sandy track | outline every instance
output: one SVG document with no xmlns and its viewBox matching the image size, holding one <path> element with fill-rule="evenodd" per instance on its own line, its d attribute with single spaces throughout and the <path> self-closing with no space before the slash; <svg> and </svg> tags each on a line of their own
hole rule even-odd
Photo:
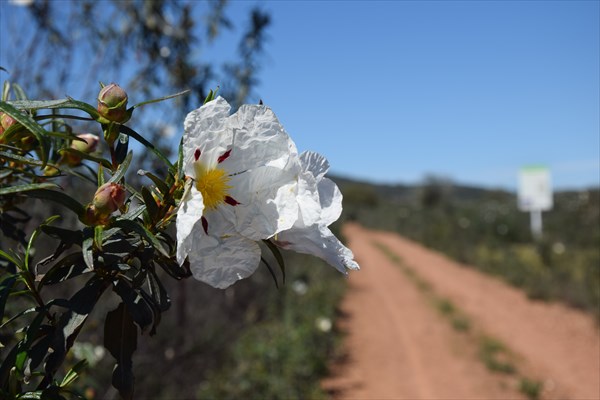
<svg viewBox="0 0 600 400">
<path fill-rule="evenodd" d="M 468 340 L 468 336 L 453 330 L 415 286 L 387 256 L 374 246 L 373 241 L 382 243 L 403 259 L 404 263 L 432 286 L 435 293 L 449 299 L 470 318 L 476 328 L 501 340 L 515 353 L 519 360 L 519 370 L 528 376 L 546 382 L 543 398 L 600 399 L 600 331 L 592 317 L 561 305 L 530 301 L 521 291 L 508 286 L 496 279 L 467 268 L 421 246 L 391 233 L 371 231 L 354 224 L 344 226 L 344 233 L 362 268 L 360 272 L 351 274 L 348 293 L 342 305 L 344 317 L 340 324 L 347 333 L 346 342 L 347 359 L 333 366 L 333 376 L 322 384 L 335 398 L 407 399 L 519 399 L 524 397 L 505 376 L 488 371 L 478 358 L 476 345 Z"/>
</svg>

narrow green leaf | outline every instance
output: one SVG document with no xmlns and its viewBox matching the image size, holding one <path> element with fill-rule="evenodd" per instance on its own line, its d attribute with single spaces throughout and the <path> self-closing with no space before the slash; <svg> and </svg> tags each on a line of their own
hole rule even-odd
<svg viewBox="0 0 600 400">
<path fill-rule="evenodd" d="M 94 262 L 93 257 L 93 246 L 94 238 L 92 237 L 89 237 L 85 238 L 82 244 L 82 253 L 85 264 L 91 269 L 93 269 Z"/>
<path fill-rule="evenodd" d="M 20 269 L 23 267 L 20 260 L 12 255 L 0 249 L 0 257 L 2 257 L 10 262 L 14 264 Z"/>
<path fill-rule="evenodd" d="M 12 86 L 13 93 L 14 93 L 17 100 L 27 100 L 27 95 L 26 95 L 24 90 L 23 89 L 19 84 L 15 83 L 13 83 Z"/>
<path fill-rule="evenodd" d="M 33 232 L 27 245 L 25 254 L 24 259 L 24 263 L 25 269 L 33 273 L 33 271 L 29 268 L 29 264 L 30 254 L 34 243 L 38 236 L 42 230 L 42 226 L 48 225 L 52 222 L 61 216 L 55 215 L 48 218 L 37 228 Z"/>
<path fill-rule="evenodd" d="M 85 213 L 85 207 L 75 199 L 63 192 L 58 191 L 54 190 L 44 189 L 34 189 L 22 193 L 27 196 L 41 199 L 50 200 L 62 205 L 68 208 L 81 218 Z"/>
<path fill-rule="evenodd" d="M 62 388 L 68 386 L 76 380 L 84 369 L 88 367 L 88 362 L 85 358 L 73 366 L 67 373 L 63 379 L 59 386 Z"/>
<path fill-rule="evenodd" d="M 35 184 L 31 184 L 11 186 L 0 188 L 0 195 L 4 195 L 29 191 L 33 190 L 44 189 L 52 189 L 59 188 L 59 186 L 53 183 L 37 183 Z"/>
<path fill-rule="evenodd" d="M 0 158 L 8 159 L 19 162 L 25 163 L 29 165 L 37 166 L 42 167 L 46 165 L 43 162 L 33 158 L 21 156 L 17 154 L 8 152 L 0 151 Z M 58 169 L 58 167 L 54 165 L 51 166 L 53 166 Z"/>
<path fill-rule="evenodd" d="M 138 103 L 131 107 L 134 109 L 147 104 L 155 103 L 170 99 L 184 95 L 185 95 L 191 92 L 192 91 L 188 89 L 174 94 L 159 98 Z"/>
<path fill-rule="evenodd" d="M 23 100 L 9 101 L 7 102 L 16 108 L 26 110 L 50 109 L 55 108 L 62 108 L 62 106 L 69 103 L 69 99 L 61 99 L 57 100 Z"/>
<path fill-rule="evenodd" d="M 120 279 L 114 287 L 114 290 L 119 296 L 127 307 L 129 313 L 134 321 L 139 327 L 144 334 L 152 326 L 154 318 L 154 313 L 151 307 L 143 297 L 142 291 L 132 288 L 128 283 Z"/>
<path fill-rule="evenodd" d="M 71 148 L 66 148 L 59 150 L 59 154 L 69 153 L 77 156 L 84 159 L 95 162 L 105 167 L 110 169 L 112 166 L 111 162 L 103 158 Z"/>
<path fill-rule="evenodd" d="M 129 136 L 125 134 L 121 133 L 120 133 L 118 137 L 118 139 L 116 143 L 115 155 L 117 163 L 121 164 L 124 160 L 127 155 L 128 151 L 129 140 Z"/>
<path fill-rule="evenodd" d="M 173 165 L 165 155 L 157 148 L 153 144 L 149 142 L 138 133 L 132 129 L 124 125 L 120 125 L 119 128 L 121 132 L 126 134 L 135 139 L 151 151 L 164 162 L 165 162 L 170 169 Z"/>
<path fill-rule="evenodd" d="M 278 282 L 275 274 L 274 271 L 268 262 L 261 256 L 261 260 L 265 265 L 268 269 L 272 277 L 277 288 L 279 288 Z"/>
<path fill-rule="evenodd" d="M 11 85 L 9 81 L 5 81 L 3 85 L 1 100 L 6 101 L 8 101 L 8 99 L 10 91 L 10 87 Z M 1 67 L 0 66 L 0 70 L 6 71 L 7 70 Z"/>
<path fill-rule="evenodd" d="M 108 182 L 117 183 L 123 178 L 131 162 L 133 156 L 132 151 L 130 151 L 123 161 L 118 167 L 113 176 L 110 178 Z"/>
<path fill-rule="evenodd" d="M 17 281 L 17 275 L 9 275 L 0 282 L 0 321 L 4 321 L 4 312 L 7 299 L 13 288 L 13 287 Z"/>
<path fill-rule="evenodd" d="M 98 167 L 97 179 L 98 183 L 98 187 L 102 186 L 105 182 L 104 171 L 102 164 L 101 163 Z"/>
<path fill-rule="evenodd" d="M 282 255 L 278 247 L 273 243 L 269 240 L 263 240 L 263 241 L 267 246 L 274 256 L 277 262 L 282 273 L 283 281 L 284 285 L 285 283 L 286 278 L 285 269 L 285 263 Z"/>
<path fill-rule="evenodd" d="M 158 217 L 159 209 L 150 191 L 146 186 L 142 186 L 141 193 L 143 197 L 150 220 L 154 223 Z"/>
<path fill-rule="evenodd" d="M 92 269 L 86 265 L 80 252 L 72 253 L 65 256 L 54 264 L 44 275 L 40 282 L 38 291 L 40 290 L 46 285 L 50 285 L 62 282 L 88 272 L 92 272 Z"/>
<path fill-rule="evenodd" d="M 62 364 L 67 354 L 88 317 L 103 293 L 108 286 L 107 282 L 95 276 L 87 282 L 85 286 L 72 296 L 68 302 L 68 310 L 61 315 L 55 330 L 51 346 L 52 351 L 47 358 L 45 366 L 46 378 L 53 377 L 55 373 Z"/>
<path fill-rule="evenodd" d="M 0 101 L 0 110 L 9 115 L 18 122 L 35 136 L 39 143 L 41 151 L 41 159 L 44 167 L 46 165 L 48 158 L 48 150 L 46 143 L 46 132 L 29 114 L 25 114 L 7 102 L 3 101 Z"/>
<path fill-rule="evenodd" d="M 176 173 L 178 177 L 178 180 L 182 180 L 184 176 L 185 171 L 184 173 L 183 162 L 184 162 L 183 157 L 184 157 L 183 152 L 183 139 L 181 139 L 178 150 L 178 154 L 177 169 Z"/>
<path fill-rule="evenodd" d="M 152 180 L 152 181 L 156 186 L 160 192 L 164 195 L 168 194 L 169 190 L 169 188 L 166 183 L 159 178 L 151 172 L 140 169 L 137 173 L 141 176 L 145 176 Z"/>
<path fill-rule="evenodd" d="M 209 102 L 214 100 L 219 89 L 219 87 L 213 91 L 212 89 L 211 89 L 205 99 L 203 104 L 207 104 Z"/>
<path fill-rule="evenodd" d="M 94 227 L 94 236 L 93 241 L 94 245 L 97 249 L 101 251 L 102 250 L 102 246 L 103 230 L 104 230 L 103 226 L 99 225 L 98 225 Z"/>
<path fill-rule="evenodd" d="M 116 364 L 114 369 L 112 379 L 112 385 L 117 389 L 124 400 L 129 400 L 133 399 L 134 384 L 132 357 L 137 347 L 137 329 L 130 314 L 125 307 L 124 303 L 120 303 L 116 309 L 108 313 L 105 320 L 104 331 L 104 346 L 116 360 Z"/>
<path fill-rule="evenodd" d="M 145 239 L 157 250 L 163 255 L 169 259 L 170 256 L 158 239 L 157 239 L 155 235 L 142 225 L 135 221 L 126 219 L 118 219 L 113 222 L 112 226 L 121 228 L 126 231 L 132 231 L 137 233 Z"/>
</svg>

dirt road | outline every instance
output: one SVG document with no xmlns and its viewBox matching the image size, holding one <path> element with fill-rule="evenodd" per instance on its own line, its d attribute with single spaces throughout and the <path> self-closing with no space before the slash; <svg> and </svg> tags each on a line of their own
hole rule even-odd
<svg viewBox="0 0 600 400">
<path fill-rule="evenodd" d="M 344 226 L 344 234 L 361 267 L 361 271 L 350 275 L 347 295 L 342 306 L 343 319 L 338 323 L 347 334 L 345 342 L 345 358 L 333 364 L 333 376 L 323 382 L 323 386 L 335 398 L 387 399 L 526 399 L 522 379 L 541 383 L 541 399 L 600 399 L 600 329 L 592 317 L 562 305 L 531 301 L 522 292 L 496 279 L 461 265 L 392 233 L 367 230 L 353 223 Z M 482 360 L 481 339 L 490 337 L 503 344 L 516 373 L 493 372 Z M 470 323 L 470 329 L 455 329 L 431 301 L 432 294 L 453 304 Z M 386 247 L 397 259 L 381 250 Z"/>
</svg>

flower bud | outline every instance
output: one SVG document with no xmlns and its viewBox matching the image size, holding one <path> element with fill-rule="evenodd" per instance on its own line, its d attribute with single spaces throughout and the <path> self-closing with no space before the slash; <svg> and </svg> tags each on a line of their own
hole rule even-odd
<svg viewBox="0 0 600 400">
<path fill-rule="evenodd" d="M 115 211 L 122 207 L 125 201 L 126 196 L 126 192 L 123 186 L 115 183 L 109 182 L 99 187 L 94 196 L 92 203 L 96 216 L 101 217 L 107 217 Z"/>
<path fill-rule="evenodd" d="M 50 177 L 57 176 L 60 172 L 60 170 L 53 166 L 49 165 L 48 165 L 44 168 L 43 172 L 44 176 Z"/>
<path fill-rule="evenodd" d="M 11 126 L 16 123 L 15 119 L 10 116 L 10 115 L 3 113 L 2 113 L 0 117 L 0 125 L 3 129 L 4 130 L 8 129 Z"/>
<path fill-rule="evenodd" d="M 77 135 L 77 139 L 78 138 L 83 140 L 73 140 L 71 144 L 70 148 L 87 154 L 91 153 L 95 151 L 98 145 L 99 140 L 98 136 L 88 133 Z M 82 159 L 79 155 L 67 152 L 65 152 L 63 156 L 63 161 L 71 166 L 76 166 L 81 164 Z"/>
<path fill-rule="evenodd" d="M 128 97 L 126 92 L 121 87 L 114 83 L 111 84 L 102 88 L 98 96 L 98 105 L 97 110 L 102 117 L 109 121 L 120 123 L 124 123 L 129 119 L 129 115 L 127 111 L 127 107 Z"/>
</svg>

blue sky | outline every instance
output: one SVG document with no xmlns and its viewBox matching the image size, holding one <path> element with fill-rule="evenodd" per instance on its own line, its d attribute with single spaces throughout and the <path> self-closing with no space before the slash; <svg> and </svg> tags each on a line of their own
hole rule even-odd
<svg viewBox="0 0 600 400">
<path fill-rule="evenodd" d="M 599 1 L 496 1 L 272 2 L 231 2 L 232 18 L 242 18 L 250 7 L 256 4 L 271 12 L 273 18 L 266 59 L 257 93 L 276 113 L 301 150 L 312 149 L 327 156 L 335 173 L 382 182 L 417 182 L 428 174 L 448 177 L 457 182 L 515 189 L 519 167 L 542 163 L 550 168 L 555 188 L 573 188 L 600 184 L 600 86 Z"/>
<path fill-rule="evenodd" d="M 577 188 L 600 185 L 600 1 L 255 1 L 230 1 L 228 12 L 238 30 L 226 33 L 201 55 L 217 62 L 231 58 L 248 11 L 257 4 L 271 13 L 272 20 L 258 87 L 252 102 L 261 99 L 274 110 L 300 149 L 320 152 L 330 160 L 333 173 L 379 182 L 394 183 L 416 183 L 429 174 L 449 178 L 460 183 L 516 189 L 518 169 L 529 164 L 543 164 L 550 168 L 555 188 Z"/>
</svg>

